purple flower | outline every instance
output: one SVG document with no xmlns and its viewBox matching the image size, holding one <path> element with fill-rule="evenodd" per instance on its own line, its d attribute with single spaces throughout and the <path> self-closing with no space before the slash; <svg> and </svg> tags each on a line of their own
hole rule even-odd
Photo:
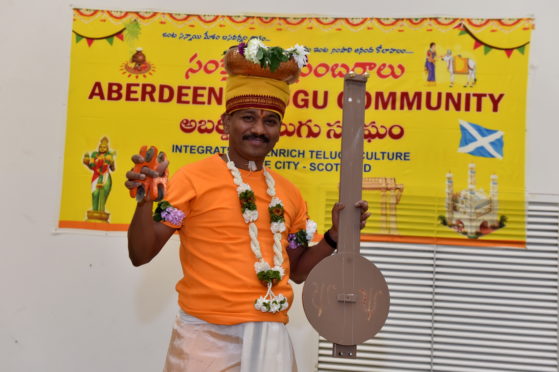
<svg viewBox="0 0 559 372">
<path fill-rule="evenodd" d="M 242 55 L 244 56 L 244 52 L 247 45 L 247 44 L 243 42 L 238 45 L 238 52 Z"/>
<path fill-rule="evenodd" d="M 296 238 L 296 234 L 288 234 L 288 248 L 292 249 L 296 249 L 298 246 L 297 240 Z"/>
<path fill-rule="evenodd" d="M 173 207 L 169 207 L 167 208 L 161 212 L 161 216 L 163 220 L 168 222 L 174 225 L 181 225 L 182 222 L 185 217 L 184 213 L 180 210 Z"/>
</svg>

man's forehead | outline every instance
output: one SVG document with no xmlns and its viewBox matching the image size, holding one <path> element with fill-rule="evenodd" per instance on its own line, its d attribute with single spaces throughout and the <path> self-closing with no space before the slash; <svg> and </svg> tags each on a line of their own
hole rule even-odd
<svg viewBox="0 0 559 372">
<path fill-rule="evenodd" d="M 248 114 L 252 114 L 257 115 L 263 117 L 273 116 L 277 118 L 277 119 L 281 119 L 278 113 L 271 111 L 263 109 L 242 109 L 235 112 L 236 113 L 240 114 L 238 115 Z"/>
</svg>

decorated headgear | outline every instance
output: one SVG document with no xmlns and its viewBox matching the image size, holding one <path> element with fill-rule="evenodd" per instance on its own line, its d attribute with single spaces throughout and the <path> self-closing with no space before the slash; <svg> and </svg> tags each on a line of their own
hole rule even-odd
<svg viewBox="0 0 559 372">
<path fill-rule="evenodd" d="M 289 100 L 289 85 L 298 79 L 301 68 L 307 64 L 307 48 L 297 45 L 286 50 L 278 47 L 266 47 L 259 38 L 251 38 L 247 44 L 243 43 L 229 49 L 226 53 L 224 59 L 224 66 L 229 75 L 225 90 L 226 113 L 231 113 L 240 109 L 255 108 L 268 110 L 278 113 L 282 118 Z"/>
</svg>

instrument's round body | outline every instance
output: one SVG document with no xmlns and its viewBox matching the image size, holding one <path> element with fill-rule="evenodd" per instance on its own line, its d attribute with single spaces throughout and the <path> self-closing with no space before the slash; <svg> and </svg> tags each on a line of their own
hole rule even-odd
<svg viewBox="0 0 559 372">
<path fill-rule="evenodd" d="M 304 310 L 309 321 L 318 333 L 329 341 L 342 345 L 355 345 L 360 344 L 373 337 L 383 326 L 388 316 L 390 300 L 388 287 L 382 274 L 374 264 L 358 254 L 345 254 L 341 253 L 325 258 L 311 271 L 305 283 L 303 291 L 303 302 Z"/>
</svg>

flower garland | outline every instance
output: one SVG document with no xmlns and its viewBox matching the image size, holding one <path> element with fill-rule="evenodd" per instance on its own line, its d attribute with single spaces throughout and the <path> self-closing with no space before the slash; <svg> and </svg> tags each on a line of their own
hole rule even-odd
<svg viewBox="0 0 559 372">
<path fill-rule="evenodd" d="M 239 53 L 244 56 L 247 60 L 257 64 L 264 68 L 269 67 L 272 72 L 276 70 L 282 62 L 286 62 L 292 59 L 295 61 L 300 69 L 307 65 L 309 50 L 305 47 L 298 44 L 285 50 L 280 47 L 268 47 L 258 37 L 253 37 L 246 43 L 242 43 L 237 46 Z"/>
<path fill-rule="evenodd" d="M 272 290 L 272 286 L 281 280 L 285 274 L 282 265 L 284 261 L 282 251 L 282 234 L 286 229 L 285 224 L 283 202 L 276 196 L 275 187 L 275 181 L 269 172 L 263 167 L 263 173 L 265 177 L 267 188 L 267 194 L 272 198 L 269 204 L 270 220 L 271 220 L 270 229 L 272 231 L 274 240 L 273 246 L 274 258 L 274 266 L 272 267 L 263 259 L 257 235 L 258 231 L 256 224 L 254 223 L 258 218 L 258 213 L 255 201 L 256 201 L 254 192 L 248 184 L 244 183 L 240 171 L 230 159 L 228 153 L 226 153 L 227 161 L 227 167 L 230 171 L 233 177 L 233 181 L 237 187 L 237 191 L 241 206 L 241 210 L 244 221 L 248 224 L 251 243 L 250 247 L 257 260 L 254 265 L 257 277 L 260 281 L 264 282 L 267 287 L 267 292 L 265 296 L 261 296 L 256 300 L 254 305 L 257 310 L 264 312 L 276 313 L 287 309 L 289 305 L 287 299 L 281 294 L 275 295 Z"/>
</svg>

